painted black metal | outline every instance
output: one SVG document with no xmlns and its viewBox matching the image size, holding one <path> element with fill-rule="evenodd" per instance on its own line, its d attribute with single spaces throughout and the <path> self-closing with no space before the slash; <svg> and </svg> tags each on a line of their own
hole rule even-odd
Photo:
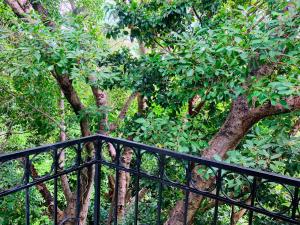
<svg viewBox="0 0 300 225">
<path fill-rule="evenodd" d="M 183 223 L 186 224 L 187 224 L 188 218 L 187 219 L 188 215 L 188 211 L 189 195 L 190 194 L 189 190 L 187 190 L 185 191 L 184 210 L 184 219 Z M 186 186 L 189 187 L 191 180 L 191 162 L 189 162 L 187 167 L 186 170 L 186 176 L 185 178 L 186 182 Z"/>
<path fill-rule="evenodd" d="M 184 201 L 183 224 L 187 224 L 187 220 L 189 207 L 188 201 L 191 194 L 201 195 L 215 201 L 214 212 L 212 224 L 218 224 L 218 214 L 220 207 L 220 203 L 232 206 L 232 213 L 238 207 L 247 209 L 249 218 L 248 224 L 252 225 L 256 214 L 262 214 L 274 219 L 278 219 L 293 224 L 300 224 L 299 199 L 299 195 L 300 179 L 285 176 L 215 161 L 162 149 L 126 140 L 113 138 L 101 135 L 96 135 L 64 142 L 63 142 L 6 154 L 0 156 L 0 170 L 3 163 L 15 160 L 21 161 L 24 166 L 24 179 L 22 183 L 4 190 L 0 189 L 0 199 L 3 197 L 19 191 L 25 190 L 25 224 L 30 224 L 30 189 L 34 186 L 41 183 L 52 180 L 54 181 L 54 207 L 53 224 L 62 224 L 69 220 L 76 221 L 78 225 L 80 218 L 81 176 L 81 171 L 85 168 L 95 166 L 94 191 L 94 200 L 93 225 L 100 225 L 100 217 L 101 203 L 100 199 L 101 181 L 101 165 L 115 170 L 116 186 L 114 197 L 114 201 L 113 224 L 121 224 L 117 217 L 118 189 L 119 176 L 120 172 L 124 171 L 129 173 L 136 178 L 133 184 L 135 193 L 134 197 L 135 201 L 134 208 L 134 224 L 138 224 L 139 218 L 139 201 L 140 179 L 148 179 L 154 181 L 158 184 L 157 205 L 157 225 L 163 224 L 162 211 L 163 195 L 162 193 L 164 188 L 173 187 L 182 190 L 185 194 Z M 76 196 L 76 218 L 66 218 L 59 222 L 57 216 L 57 193 L 58 177 L 65 174 L 73 173 L 75 171 L 77 175 Z M 283 212 L 277 212 L 266 209 L 260 202 L 258 191 L 259 193 L 262 184 L 272 184 L 280 185 L 284 188 L 289 187 L 288 192 L 290 196 L 290 206 Z M 243 176 L 249 184 L 248 189 L 243 190 L 249 194 L 249 201 L 244 201 L 231 197 L 225 193 L 222 186 L 226 179 L 226 174 L 238 174 Z M 199 190 L 192 182 L 193 167 L 198 166 L 205 166 L 214 170 L 215 175 L 212 179 L 216 180 L 214 190 Z M 45 175 L 39 178 L 30 179 L 31 173 L 30 166 L 35 156 L 42 153 L 53 153 L 53 172 Z M 166 173 L 167 157 L 182 162 L 186 165 L 184 182 L 170 180 Z M 58 160 L 61 149 L 69 148 L 74 146 L 76 155 L 76 164 L 68 168 L 60 168 Z M 144 152 L 157 156 L 159 169 L 158 174 L 151 174 L 141 169 L 141 165 L 143 161 L 142 155 Z M 120 163 L 121 152 L 125 147 L 132 149 L 136 157 L 135 167 L 127 168 Z M 104 144 L 112 143 L 116 149 L 116 156 L 115 160 L 111 161 L 106 160 L 102 153 Z M 95 149 L 95 157 L 90 157 L 85 162 L 82 158 L 82 152 L 85 144 L 93 142 Z M 231 221 L 233 222 L 233 215 L 230 215 Z"/>
<path fill-rule="evenodd" d="M 95 172 L 94 183 L 95 187 L 94 188 L 95 192 L 94 209 L 94 213 L 93 217 L 94 221 L 94 225 L 96 225 L 100 224 L 100 188 L 101 182 L 100 184 L 101 178 L 101 165 L 100 163 L 96 163 L 95 166 Z M 99 140 L 98 142 L 97 140 L 95 147 L 96 148 L 95 157 L 96 161 L 100 161 L 101 157 L 101 149 L 102 145 Z"/>
<path fill-rule="evenodd" d="M 120 146 L 121 145 L 117 144 L 115 150 L 116 148 L 116 165 L 117 167 L 115 168 L 116 172 L 115 179 L 116 182 L 115 183 L 114 207 L 114 225 L 117 225 L 118 223 L 118 206 L 117 208 L 118 202 L 119 184 L 119 174 L 121 167 L 119 167 L 120 162 L 119 157 L 120 159 Z"/>
</svg>

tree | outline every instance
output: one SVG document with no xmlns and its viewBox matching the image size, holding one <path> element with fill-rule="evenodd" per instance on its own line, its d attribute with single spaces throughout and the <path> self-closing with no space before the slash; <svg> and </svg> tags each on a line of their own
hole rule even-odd
<svg viewBox="0 0 300 225">
<path fill-rule="evenodd" d="M 296 53 L 299 48 L 299 40 L 296 36 L 299 19 L 299 4 L 295 2 L 285 3 L 277 1 L 236 2 L 230 1 L 214 1 L 207 5 L 203 2 L 170 1 L 166 2 L 148 1 L 133 1 L 128 4 L 118 0 L 112 11 L 120 21 L 108 36 L 114 36 L 119 32 L 128 33 L 126 27 L 130 28 L 130 36 L 146 43 L 153 50 L 148 56 L 140 60 L 139 64 L 127 73 L 134 77 L 133 85 L 147 98 L 149 107 L 158 105 L 164 109 L 170 111 L 173 118 L 178 118 L 187 104 L 189 117 L 194 117 L 204 109 L 208 111 L 209 115 L 208 119 L 218 124 L 221 120 L 216 121 L 211 114 L 216 112 L 215 108 L 219 105 L 223 107 L 221 114 L 224 119 L 223 125 L 217 130 L 215 135 L 208 141 L 208 147 L 201 151 L 201 156 L 210 159 L 218 158 L 225 159 L 229 150 L 237 148 L 240 143 L 251 129 L 266 118 L 271 116 L 273 120 L 284 118 L 284 114 L 299 111 L 299 74 L 298 60 Z M 166 224 L 183 224 L 184 202 L 180 200 L 172 211 Z M 193 218 L 203 199 L 201 196 L 191 194 L 189 201 L 188 223 L 192 222 Z M 200 190 L 211 185 L 212 181 L 207 182 L 197 175 L 197 166 L 193 171 L 197 179 L 197 186 Z M 143 138 L 143 131 L 148 129 L 145 125 L 140 132 Z M 154 137 L 144 134 L 145 139 Z"/>
<path fill-rule="evenodd" d="M 24 84 L 15 90 L 24 94 L 24 86 L 32 86 L 27 88 L 32 98 L 41 91 L 42 95 L 48 93 L 40 88 L 50 89 L 46 82 L 48 82 L 54 90 L 47 96 L 56 103 L 61 91 L 78 119 L 82 136 L 90 136 L 93 120 L 91 113 L 95 116 L 99 123 L 97 131 L 106 135 L 109 128 L 107 117 L 107 93 L 99 88 L 99 78 L 93 75 L 98 69 L 97 65 L 101 60 L 102 54 L 105 48 L 101 46 L 101 37 L 97 36 L 97 29 L 93 29 L 89 23 L 91 17 L 95 20 L 99 14 L 95 15 L 95 11 L 91 11 L 96 3 L 101 5 L 101 1 L 75 2 L 71 1 L 71 16 L 64 16 L 59 13 L 60 2 L 54 2 L 46 9 L 40 1 L 6 1 L 7 5 L 11 7 L 15 15 L 26 22 L 18 25 L 12 21 L 11 27 L 3 27 L 11 39 L 5 39 L 4 48 L 7 54 L 11 49 L 14 53 L 9 56 L 3 53 L 2 57 L 3 72 L 9 74 L 13 80 L 10 87 L 2 88 L 10 95 L 15 96 L 14 86 Z M 81 171 L 80 224 L 85 224 L 87 217 L 94 177 L 94 167 L 89 167 Z M 67 206 L 64 210 L 58 209 L 58 219 L 71 224 L 75 223 L 74 219 L 76 212 L 76 193 L 71 190 L 67 176 L 62 176 L 61 181 L 67 202 Z M 85 90 L 79 88 L 80 85 L 90 86 L 91 94 L 95 99 L 95 106 L 90 114 L 78 93 Z M 53 198 L 46 185 L 40 185 L 39 190 L 52 216 L 54 212 L 53 205 Z M 119 120 L 123 120 L 135 95 L 133 94 L 126 102 L 120 113 Z M 86 158 L 90 158 L 94 153 L 94 146 L 89 142 L 86 146 L 87 152 Z M 64 103 L 60 100 L 59 108 L 52 105 L 55 114 L 65 110 Z M 65 140 L 65 132 L 64 123 L 59 123 L 61 141 Z M 43 117 L 56 121 L 50 115 L 39 110 Z M 32 177 L 38 177 L 38 171 L 32 166 Z M 110 145 L 111 158 L 115 157 L 114 147 Z M 40 100 L 45 104 L 50 104 L 43 95 Z M 64 152 L 60 153 L 61 166 L 63 166 Z M 9 68 L 14 63 L 19 66 L 12 69 Z M 37 83 L 26 83 L 33 80 Z M 81 11 L 87 14 L 83 17 Z"/>
<path fill-rule="evenodd" d="M 97 20 L 92 9 L 98 1 L 79 1 L 72 5 L 71 17 L 61 16 L 57 9 L 59 4 L 53 4 L 46 10 L 40 2 L 6 0 L 15 15 L 24 21 L 18 26 L 14 24 L 5 28 L 7 32 L 4 40 L 3 69 L 13 80 L 5 90 L 15 89 L 24 94 L 23 84 L 32 81 L 29 86 L 47 92 L 39 86 L 38 79 L 42 79 L 42 83 L 48 82 L 46 87 L 51 87 L 57 101 L 62 91 L 70 107 L 79 122 L 82 137 L 89 135 L 98 127 L 101 133 L 115 132 L 128 138 L 202 156 L 211 159 L 219 159 L 292 175 L 297 174 L 297 151 L 299 140 L 296 133 L 300 107 L 299 86 L 299 39 L 298 35 L 299 19 L 299 4 L 295 2 L 269 1 L 173 1 L 118 1 L 107 10 L 115 19 L 116 23 L 106 28 L 108 38 L 126 36 L 140 44 L 140 49 L 145 50 L 141 56 L 136 57 L 125 49 L 115 52 L 109 52 L 104 47 L 101 31 L 91 24 Z M 107 93 L 117 88 L 121 88 L 131 93 L 115 120 L 108 124 Z M 81 224 L 85 223 L 93 181 L 94 171 L 92 167 L 81 174 L 87 179 L 82 182 L 83 194 L 81 204 Z M 124 172 L 120 177 L 118 215 L 120 219 L 124 216 L 130 177 Z M 190 194 L 189 202 L 188 223 L 191 224 L 199 207 L 208 208 L 202 197 Z M 184 201 L 179 201 L 171 212 L 165 224 L 183 224 Z M 192 173 L 198 188 L 205 189 L 212 185 L 213 179 L 206 180 L 199 173 L 199 167 L 195 166 Z M 124 118 L 130 104 L 136 96 L 140 96 L 138 113 L 131 117 Z M 68 207 L 61 214 L 61 218 L 75 215 L 74 194 L 68 196 Z M 123 166 L 130 167 L 132 152 L 128 148 L 122 156 Z M 89 86 L 90 90 L 87 101 L 80 97 L 81 93 L 86 91 Z M 92 145 L 88 145 L 88 157 L 92 156 L 94 150 Z M 57 110 L 51 110 L 50 118 L 58 117 Z M 20 63 L 21 59 L 36 66 L 30 67 L 24 63 Z M 114 149 L 110 145 L 110 156 L 114 159 Z M 237 221 L 245 212 L 236 213 Z M 262 140 L 262 136 L 275 137 Z M 266 151 L 261 154 L 258 149 Z M 265 146 L 259 143 L 269 143 Z"/>
</svg>

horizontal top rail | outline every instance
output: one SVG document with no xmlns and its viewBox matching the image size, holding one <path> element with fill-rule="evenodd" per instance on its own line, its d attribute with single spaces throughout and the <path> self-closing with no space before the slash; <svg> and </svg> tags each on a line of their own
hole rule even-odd
<svg viewBox="0 0 300 225">
<path fill-rule="evenodd" d="M 0 154 L 0 162 L 5 162 L 3 161 L 11 160 L 23 157 L 34 154 L 38 154 L 49 151 L 49 150 L 54 149 L 62 148 L 70 146 L 77 144 L 80 144 L 84 142 L 91 142 L 97 140 L 99 137 L 99 135 L 91 135 L 93 136 L 89 136 L 67 141 L 54 143 L 55 144 L 48 144 L 37 147 L 27 149 L 19 151 L 4 154 Z"/>
<path fill-rule="evenodd" d="M 300 187 L 300 179 L 286 176 L 270 172 L 266 172 L 261 170 L 253 169 L 231 164 L 225 162 L 212 160 L 204 158 L 183 153 L 179 153 L 174 151 L 169 150 L 150 146 L 143 144 L 117 138 L 113 138 L 102 135 L 99 135 L 100 138 L 108 142 L 112 141 L 115 143 L 123 144 L 129 147 L 135 148 L 134 147 L 146 150 L 150 152 L 161 154 L 175 158 L 189 161 L 197 163 L 203 165 L 215 167 L 221 169 L 230 170 L 234 172 L 242 173 L 247 175 L 254 176 L 265 179 L 271 179 L 275 181 Z"/>
<path fill-rule="evenodd" d="M 148 151 L 149 152 L 163 155 L 172 157 L 178 159 L 189 161 L 203 165 L 231 171 L 247 175 L 253 176 L 264 179 L 268 179 L 274 181 L 284 184 L 300 187 L 300 179 L 263 171 L 231 164 L 224 162 L 207 159 L 200 157 L 187 154 L 164 149 L 143 144 L 123 139 L 110 137 L 98 134 L 90 136 L 68 141 L 55 143 L 56 144 L 50 144 L 34 148 L 0 155 L 0 163 L 10 160 L 16 159 L 30 155 L 42 153 L 52 149 L 67 147 L 71 145 L 80 144 L 86 142 L 90 142 L 100 140 L 107 142 L 112 142 L 118 144 L 122 144 L 132 148 L 136 148 Z"/>
</svg>

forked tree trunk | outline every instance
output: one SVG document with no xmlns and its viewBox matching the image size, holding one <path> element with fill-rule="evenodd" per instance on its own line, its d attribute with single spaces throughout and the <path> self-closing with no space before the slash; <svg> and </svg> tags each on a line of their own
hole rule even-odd
<svg viewBox="0 0 300 225">
<path fill-rule="evenodd" d="M 292 97 L 285 100 L 289 106 L 289 110 L 278 104 L 274 106 L 268 103 L 257 108 L 249 108 L 246 98 L 241 95 L 237 100 L 233 102 L 229 115 L 221 128 L 218 132 L 212 139 L 209 144 L 209 146 L 201 156 L 208 159 L 213 159 L 215 155 L 217 155 L 224 159 L 228 150 L 231 150 L 235 148 L 253 125 L 265 117 L 289 112 L 300 109 L 300 97 Z M 165 225 L 182 225 L 184 221 L 184 201 L 179 201 L 170 213 L 168 220 L 165 223 Z M 193 219 L 203 199 L 203 197 L 197 194 L 191 193 L 189 199 L 187 218 L 188 224 L 192 224 Z M 198 167 L 195 167 L 192 173 L 195 180 L 195 186 L 199 189 L 204 189 L 210 187 L 215 181 L 211 179 L 207 181 L 203 180 L 201 176 L 197 171 Z"/>
<path fill-rule="evenodd" d="M 223 158 L 224 158 L 226 152 L 230 149 L 234 149 L 239 142 L 245 134 L 251 127 L 256 121 L 249 117 L 248 113 L 249 111 L 247 103 L 244 98 L 241 97 L 234 102 L 229 115 L 227 119 L 220 130 L 213 138 L 210 142 L 209 148 L 204 152 L 202 156 L 208 159 L 213 159 L 214 155 L 218 155 Z M 165 224 L 168 225 L 182 225 L 184 220 L 184 201 L 179 201 L 175 207 L 172 211 L 168 220 Z M 203 197 L 197 194 L 191 193 L 189 198 L 189 202 L 187 218 L 188 224 L 191 224 L 194 216 L 199 207 Z M 196 187 L 200 189 L 206 188 L 212 184 L 214 180 L 203 181 L 200 175 L 197 175 L 197 168 L 198 167 L 194 168 L 193 175 L 196 181 Z"/>
<path fill-rule="evenodd" d="M 90 166 L 82 169 L 80 179 L 81 187 L 80 194 L 80 225 L 84 225 L 86 222 L 88 212 L 88 208 L 90 203 L 90 198 L 93 184 L 94 172 L 94 166 Z M 76 115 L 79 115 L 85 108 L 81 102 L 72 84 L 72 82 L 67 75 L 58 75 L 54 72 L 54 76 L 58 82 L 64 95 L 70 104 L 74 111 Z M 65 214 L 65 218 L 71 218 L 76 216 L 76 193 L 73 193 L 72 197 L 68 203 L 67 207 L 64 212 Z M 91 134 L 89 128 L 89 124 L 87 118 L 81 118 L 80 124 L 82 136 L 88 136 Z M 89 159 L 94 153 L 94 148 L 92 143 L 87 143 L 86 147 Z M 75 224 L 75 220 L 71 221 L 69 220 L 70 225 Z"/>
</svg>

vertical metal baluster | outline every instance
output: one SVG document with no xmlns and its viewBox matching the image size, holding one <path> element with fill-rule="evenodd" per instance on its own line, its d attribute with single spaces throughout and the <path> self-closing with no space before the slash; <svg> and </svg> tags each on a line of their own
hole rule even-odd
<svg viewBox="0 0 300 225">
<path fill-rule="evenodd" d="M 219 168 L 217 172 L 216 185 L 216 196 L 219 197 L 221 185 L 222 177 L 221 178 L 222 170 L 220 169 Z M 214 217 L 213 221 L 213 225 L 216 225 L 218 220 L 218 211 L 219 201 L 217 198 L 215 201 Z"/>
<path fill-rule="evenodd" d="M 57 217 L 57 188 L 58 190 L 57 185 L 58 185 L 57 183 L 57 179 L 59 178 L 55 177 L 54 180 L 54 216 L 53 214 L 54 221 L 54 225 L 57 225 L 58 224 Z M 57 173 L 58 163 L 58 158 L 57 149 L 55 148 L 53 152 L 54 156 L 54 175 L 58 174 Z"/>
<path fill-rule="evenodd" d="M 81 169 L 78 169 L 77 172 L 77 179 L 76 196 L 76 216 L 77 224 L 79 225 L 80 221 L 80 206 L 81 188 L 80 189 L 81 181 L 80 182 L 81 175 Z M 76 151 L 77 152 L 76 165 L 77 167 L 80 166 L 81 160 L 81 153 L 82 147 L 81 149 L 81 144 L 78 144 Z"/>
<path fill-rule="evenodd" d="M 299 195 L 299 187 L 295 187 L 295 189 L 292 205 L 292 219 L 295 219 L 296 215 L 297 207 L 298 207 Z"/>
<path fill-rule="evenodd" d="M 256 195 L 257 183 L 257 179 L 258 178 L 254 177 L 252 186 L 251 195 L 251 203 L 250 203 L 253 208 L 255 200 Z M 251 210 L 249 210 L 249 225 L 252 225 L 253 221 L 253 211 Z"/>
<path fill-rule="evenodd" d="M 229 224 L 234 225 L 234 205 L 231 205 L 231 220 L 230 218 L 231 223 Z"/>
<path fill-rule="evenodd" d="M 100 223 L 100 211 L 101 207 L 100 202 L 100 198 L 101 192 L 100 194 L 101 176 L 101 156 L 102 142 L 99 140 L 97 140 L 96 150 L 95 157 L 96 161 L 95 168 L 94 187 L 95 191 L 94 210 L 94 225 L 99 225 Z"/>
<path fill-rule="evenodd" d="M 30 192 L 29 188 L 26 188 L 25 193 L 25 205 L 26 209 L 25 207 L 26 219 L 26 225 L 30 225 Z M 30 171 L 30 165 L 29 156 L 26 156 L 25 161 L 25 184 L 27 184 L 29 183 Z"/>
<path fill-rule="evenodd" d="M 115 197 L 114 201 L 115 199 L 114 206 L 114 225 L 117 225 L 118 223 L 118 200 L 119 184 L 119 168 L 116 168 L 116 172 L 115 176 L 116 174 L 115 190 L 115 194 L 114 199 Z M 116 165 L 119 166 L 120 164 L 120 147 L 118 143 L 116 151 Z"/>
<path fill-rule="evenodd" d="M 136 149 L 137 153 L 136 158 L 137 156 L 137 162 L 136 160 L 137 166 L 137 172 L 135 186 L 136 193 L 135 194 L 135 212 L 134 225 L 137 225 L 138 223 L 138 206 L 139 196 L 139 192 L 140 186 L 139 188 L 140 174 L 140 170 L 141 158 L 140 149 Z"/>
<path fill-rule="evenodd" d="M 189 190 L 186 190 L 185 193 L 185 197 L 184 214 L 184 225 L 188 224 L 187 223 L 188 208 L 189 194 L 190 193 Z M 185 176 L 186 184 L 187 188 L 189 188 L 191 177 L 191 164 L 189 160 L 188 164 L 188 168 L 186 170 L 186 178 Z"/>
<path fill-rule="evenodd" d="M 157 217 L 157 225 L 160 225 L 161 223 L 161 210 L 162 198 L 162 194 L 163 184 L 162 183 L 164 172 L 165 155 L 159 155 L 159 186 L 158 200 Z"/>
</svg>

